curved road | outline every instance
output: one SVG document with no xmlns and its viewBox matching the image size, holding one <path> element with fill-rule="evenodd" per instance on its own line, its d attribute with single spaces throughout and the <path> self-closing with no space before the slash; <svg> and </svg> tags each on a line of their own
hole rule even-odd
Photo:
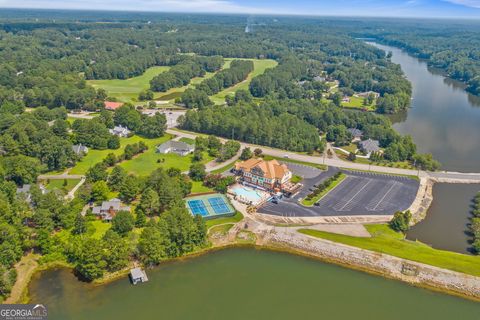
<svg viewBox="0 0 480 320">
<path fill-rule="evenodd" d="M 277 157 L 284 157 L 289 159 L 318 164 L 324 164 L 329 166 L 360 170 L 382 172 L 382 173 L 393 174 L 409 175 L 435 179 L 444 182 L 471 183 L 480 183 L 480 173 L 465 173 L 441 171 L 435 172 L 422 171 L 407 169 L 380 166 L 349 162 L 333 158 L 304 155 L 279 149 L 240 142 L 242 148 L 247 147 L 253 149 L 258 148 L 262 149 L 263 153 Z M 168 129 L 167 132 L 171 134 L 192 139 L 194 139 L 198 134 L 191 132 L 182 131 L 173 129 Z M 225 141 L 227 139 L 220 139 Z"/>
</svg>

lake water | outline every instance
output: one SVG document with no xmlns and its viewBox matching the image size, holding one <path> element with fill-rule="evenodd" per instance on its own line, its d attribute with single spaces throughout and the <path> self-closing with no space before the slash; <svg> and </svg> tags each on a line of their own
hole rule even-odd
<svg viewBox="0 0 480 320">
<path fill-rule="evenodd" d="M 412 99 L 412 107 L 405 113 L 391 116 L 395 129 L 404 134 L 412 135 L 419 151 L 432 153 L 436 159 L 442 163 L 442 169 L 446 170 L 466 172 L 480 172 L 480 98 L 467 93 L 463 84 L 445 77 L 437 70 L 428 68 L 426 62 L 420 60 L 395 47 L 370 43 L 392 54 L 392 61 L 401 65 L 403 71 L 412 85 L 413 92 Z M 417 239 L 436 248 L 454 251 L 462 253 L 468 253 L 470 239 L 465 232 L 469 221 L 471 201 L 476 192 L 480 191 L 480 185 L 440 184 L 434 185 L 434 200 L 425 220 L 416 225 L 408 233 L 408 238 Z"/>
<path fill-rule="evenodd" d="M 210 320 L 219 319 L 311 319 L 360 320 L 387 319 L 392 320 L 459 319 L 477 319 L 480 312 L 480 304 L 414 287 L 402 283 L 293 255 L 253 249 L 228 249 L 192 259 L 165 264 L 152 270 L 147 270 L 150 282 L 132 286 L 126 278 L 104 286 L 96 287 L 80 282 L 66 269 L 47 271 L 32 281 L 30 288 L 32 303 L 43 303 L 49 308 L 49 319 L 119 319 L 186 319 Z"/>
<path fill-rule="evenodd" d="M 408 233 L 407 238 L 420 241 L 431 245 L 435 248 L 464 253 L 469 253 L 470 246 L 468 242 L 470 239 L 466 232 L 469 221 L 472 200 L 476 193 L 480 191 L 480 185 L 476 184 L 435 184 L 433 190 L 434 201 L 429 209 L 425 219 L 413 227 Z"/>
<path fill-rule="evenodd" d="M 375 44 L 375 46 L 393 54 L 392 61 L 401 65 L 402 69 L 413 86 L 412 107 L 405 113 L 392 117 L 395 129 L 404 134 L 412 135 L 419 151 L 432 153 L 436 159 L 440 161 L 444 170 L 467 172 L 480 172 L 480 98 L 466 93 L 463 84 L 445 77 L 439 72 L 428 68 L 426 62 L 420 60 L 395 47 Z"/>
</svg>

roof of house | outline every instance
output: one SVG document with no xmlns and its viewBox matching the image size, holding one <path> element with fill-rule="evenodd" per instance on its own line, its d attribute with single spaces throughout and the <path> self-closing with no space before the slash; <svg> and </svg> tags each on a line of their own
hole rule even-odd
<svg viewBox="0 0 480 320">
<path fill-rule="evenodd" d="M 104 102 L 105 106 L 105 109 L 110 110 L 115 110 L 123 106 L 123 103 L 119 102 L 107 101 Z"/>
<path fill-rule="evenodd" d="M 107 212 L 111 210 L 116 211 L 130 211 L 130 207 L 126 206 L 122 206 L 121 200 L 115 198 L 108 201 L 103 201 L 101 205 L 99 206 L 94 207 L 92 210 L 93 213 L 96 214 L 103 212 Z"/>
<path fill-rule="evenodd" d="M 366 139 L 368 140 L 361 141 L 360 144 L 360 148 L 368 152 L 375 152 L 380 150 L 379 142 L 378 140 Z"/>
<path fill-rule="evenodd" d="M 133 279 L 143 278 L 144 277 L 144 273 L 143 272 L 140 268 L 136 267 L 137 268 L 134 268 L 130 270 L 130 274 Z"/>
<path fill-rule="evenodd" d="M 16 191 L 17 194 L 24 193 L 29 193 L 31 188 L 31 185 L 29 184 L 24 184 L 21 188 L 17 188 Z"/>
<path fill-rule="evenodd" d="M 87 153 L 88 151 L 88 147 L 84 146 L 80 144 L 78 145 L 73 145 L 72 147 L 73 151 L 77 154 L 83 153 Z"/>
<path fill-rule="evenodd" d="M 170 148 L 173 148 L 174 150 L 185 151 L 192 151 L 194 150 L 194 146 L 181 141 L 170 140 L 158 146 L 157 147 L 157 151 L 160 152 L 164 152 Z"/>
<path fill-rule="evenodd" d="M 124 133 L 128 134 L 130 132 L 128 128 L 121 126 L 116 126 L 112 129 L 110 129 L 112 133 Z"/>
<path fill-rule="evenodd" d="M 280 179 L 284 177 L 289 171 L 288 167 L 284 164 L 280 164 L 277 160 L 264 161 L 266 160 L 255 158 L 251 158 L 251 159 L 238 163 L 235 166 L 236 170 L 242 170 L 249 173 L 252 169 L 257 168 L 261 170 L 266 178 L 273 179 Z"/>
<path fill-rule="evenodd" d="M 354 137 L 360 137 L 364 134 L 363 133 L 360 129 L 354 128 L 350 128 L 346 130 L 351 133 Z"/>
</svg>

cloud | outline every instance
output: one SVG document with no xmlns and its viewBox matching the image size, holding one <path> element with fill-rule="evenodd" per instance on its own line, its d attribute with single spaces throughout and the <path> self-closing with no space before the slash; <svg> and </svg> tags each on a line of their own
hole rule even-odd
<svg viewBox="0 0 480 320">
<path fill-rule="evenodd" d="M 5 7 L 24 8 L 47 9 L 83 9 L 112 10 L 126 10 L 149 11 L 169 11 L 192 12 L 218 12 L 241 13 L 264 13 L 264 10 L 252 7 L 244 6 L 235 3 L 231 0 L 132 0 L 53 0 L 24 0 L 20 1 L 14 0 L 0 0 L 0 6 Z"/>
<path fill-rule="evenodd" d="M 467 7 L 476 8 L 480 8 L 480 0 L 443 0 L 443 1 L 459 5 Z"/>
</svg>

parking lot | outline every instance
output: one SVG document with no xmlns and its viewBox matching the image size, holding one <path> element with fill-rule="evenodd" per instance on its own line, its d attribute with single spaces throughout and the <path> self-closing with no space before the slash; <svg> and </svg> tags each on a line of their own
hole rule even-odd
<svg viewBox="0 0 480 320">
<path fill-rule="evenodd" d="M 306 196 L 314 185 L 320 183 L 334 174 L 338 169 L 332 168 L 325 172 L 321 172 L 312 178 L 304 179 L 304 188 L 296 195 L 291 198 L 284 198 L 278 204 L 268 203 L 258 210 L 259 213 L 296 217 L 371 215 L 385 215 L 392 214 L 397 211 L 402 211 L 407 209 L 415 199 L 419 184 L 418 181 L 402 176 L 396 176 L 367 172 L 343 171 L 347 176 L 340 184 L 320 200 L 316 206 L 306 207 L 300 204 L 300 200 Z M 295 167 L 290 168 L 295 174 Z"/>
</svg>

